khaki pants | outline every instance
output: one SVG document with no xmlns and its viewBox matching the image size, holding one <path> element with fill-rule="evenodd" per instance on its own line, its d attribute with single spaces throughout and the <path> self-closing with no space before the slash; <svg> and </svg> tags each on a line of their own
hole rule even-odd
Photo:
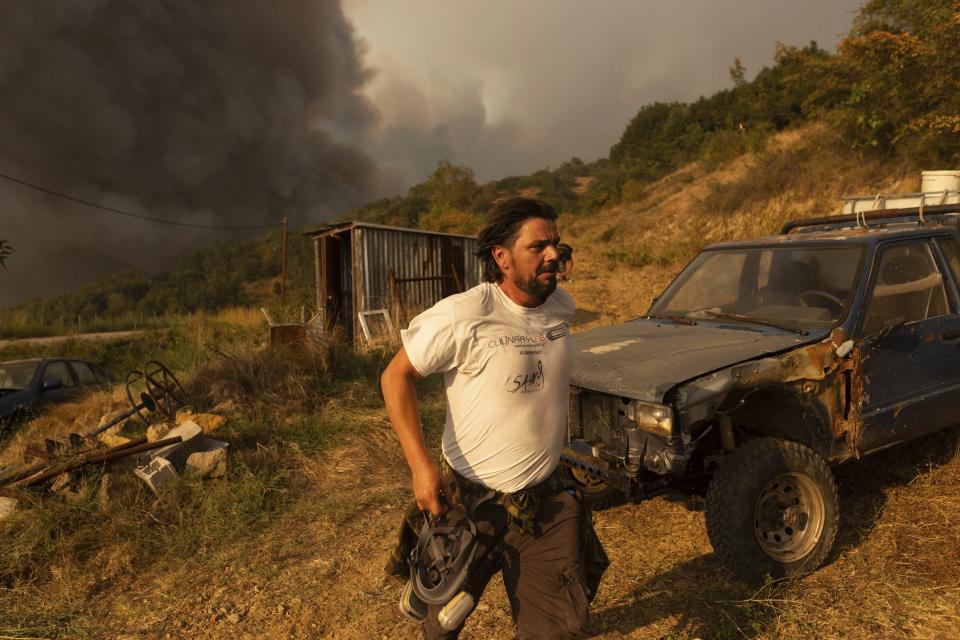
<svg viewBox="0 0 960 640">
<path fill-rule="evenodd" d="M 510 602 L 517 638 L 521 640 L 546 640 L 575 638 L 586 622 L 588 601 L 584 575 L 584 560 L 580 544 L 581 519 L 585 516 L 582 505 L 565 489 L 544 498 L 536 517 L 532 535 L 520 531 L 518 527 L 510 527 L 500 545 L 499 559 L 481 576 L 472 571 L 468 580 L 474 586 L 469 589 L 477 602 L 490 579 L 500 570 L 503 574 L 503 579 Z M 493 502 L 480 504 L 473 518 L 478 530 L 478 548 L 474 566 L 481 564 L 497 532 L 507 526 L 507 516 L 503 507 Z M 459 637 L 460 629 L 450 632 L 441 629 L 437 621 L 440 606 L 430 606 L 422 627 L 427 640 L 449 639 Z"/>
</svg>

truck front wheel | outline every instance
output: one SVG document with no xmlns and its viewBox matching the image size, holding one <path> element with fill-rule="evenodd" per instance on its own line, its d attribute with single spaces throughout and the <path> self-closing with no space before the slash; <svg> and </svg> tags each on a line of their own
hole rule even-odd
<svg viewBox="0 0 960 640">
<path fill-rule="evenodd" d="M 747 442 L 729 454 L 714 473 L 706 496 L 706 520 L 708 536 L 720 561 L 734 572 L 747 579 L 788 576 L 815 569 L 821 565 L 831 549 L 837 533 L 839 512 L 837 488 L 832 473 L 821 457 L 810 448 L 794 442 L 771 438 L 761 438 Z"/>
</svg>

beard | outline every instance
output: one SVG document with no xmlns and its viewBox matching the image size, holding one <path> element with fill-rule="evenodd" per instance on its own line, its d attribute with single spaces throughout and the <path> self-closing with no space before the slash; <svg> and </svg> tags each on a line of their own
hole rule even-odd
<svg viewBox="0 0 960 640">
<path fill-rule="evenodd" d="M 514 281 L 517 287 L 536 301 L 537 305 L 543 304 L 556 289 L 557 285 L 557 270 L 556 266 L 548 266 L 546 267 L 541 267 L 532 278 L 526 280 Z M 543 273 L 549 273 L 553 276 L 546 282 L 541 281 L 538 276 Z"/>
</svg>

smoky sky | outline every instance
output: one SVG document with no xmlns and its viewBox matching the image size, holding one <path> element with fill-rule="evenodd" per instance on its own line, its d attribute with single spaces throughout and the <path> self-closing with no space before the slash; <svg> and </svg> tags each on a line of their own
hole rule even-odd
<svg viewBox="0 0 960 640">
<path fill-rule="evenodd" d="M 229 226 L 277 223 L 286 215 L 293 225 L 319 222 L 368 199 L 376 187 L 377 163 L 347 140 L 376 122 L 377 111 L 360 92 L 370 76 L 338 0 L 31 0 L 0 5 L 0 172 L 85 199 L 154 216 L 196 224 Z M 237 235 L 153 225 L 91 210 L 0 181 L 0 238 L 6 238 L 16 250 L 0 274 L 0 307 L 28 296 L 45 295 L 127 267 L 147 273 L 169 265 L 184 250 Z"/>
<path fill-rule="evenodd" d="M 317 224 L 380 196 L 397 194 L 428 176 L 442 159 L 472 167 L 481 181 L 530 172 L 577 156 L 588 161 L 606 155 L 638 108 L 653 101 L 692 100 L 731 85 L 727 70 L 739 56 L 750 77 L 772 61 L 777 41 L 802 46 L 813 40 L 832 50 L 848 29 L 861 0 L 602 0 L 446 1 L 414 0 L 34 0 L 0 3 L 0 171 L 87 200 L 168 219 L 208 225 L 276 224 L 285 215 L 294 225 Z M 0 233 L 16 250 L 0 273 L 0 308 L 30 297 L 50 295 L 128 268 L 149 274 L 169 267 L 186 251 L 209 243 L 254 235 L 157 226 L 88 209 L 0 181 Z"/>
<path fill-rule="evenodd" d="M 368 43 L 367 62 L 377 70 L 366 90 L 383 114 L 377 125 L 378 137 L 369 147 L 382 166 L 408 172 L 410 179 L 420 180 L 436 166 L 437 155 L 472 167 L 482 180 L 532 172 L 577 156 L 586 161 L 605 156 L 640 106 L 654 101 L 691 100 L 732 86 L 728 71 L 739 56 L 751 77 L 773 62 L 776 42 L 805 47 L 811 40 L 832 51 L 849 29 L 862 0 L 542 0 L 507 1 L 345 0 L 345 8 L 359 36 Z"/>
</svg>

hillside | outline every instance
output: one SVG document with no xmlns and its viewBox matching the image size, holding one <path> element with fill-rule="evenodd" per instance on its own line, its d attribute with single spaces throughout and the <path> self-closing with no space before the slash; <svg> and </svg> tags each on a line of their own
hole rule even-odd
<svg viewBox="0 0 960 640">
<path fill-rule="evenodd" d="M 566 286 L 574 295 L 586 326 L 622 320 L 644 313 L 653 298 L 700 249 L 709 243 L 774 234 L 789 219 L 826 215 L 839 212 L 843 195 L 918 190 L 920 178 L 905 164 L 866 160 L 848 152 L 837 135 L 823 124 L 813 124 L 774 135 L 761 153 L 746 153 L 712 169 L 703 162 L 693 162 L 649 185 L 638 199 L 601 210 L 591 215 L 561 217 L 561 236 L 574 247 L 575 267 Z"/>
</svg>

